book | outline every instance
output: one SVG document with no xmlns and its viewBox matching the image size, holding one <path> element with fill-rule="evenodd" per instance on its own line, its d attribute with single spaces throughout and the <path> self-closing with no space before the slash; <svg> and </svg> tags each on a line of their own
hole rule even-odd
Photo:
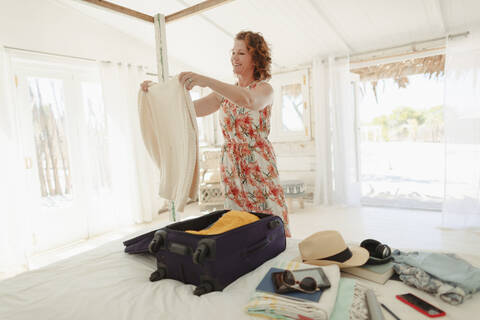
<svg viewBox="0 0 480 320">
<path fill-rule="evenodd" d="M 393 266 L 393 262 L 389 262 L 384 264 L 378 265 L 365 265 L 357 267 L 345 268 L 340 271 L 354 275 L 358 277 L 378 283 L 383 284 L 389 279 L 390 279 L 394 272 Z"/>
<path fill-rule="evenodd" d="M 256 291 L 266 293 L 304 302 L 319 302 L 321 296 L 323 291 L 321 290 L 317 291 L 314 293 L 304 293 L 299 291 L 295 292 L 279 293 L 275 292 L 274 285 L 272 278 L 272 274 L 275 272 L 283 272 L 285 269 L 276 268 L 272 267 L 266 274 L 256 288 Z"/>
</svg>

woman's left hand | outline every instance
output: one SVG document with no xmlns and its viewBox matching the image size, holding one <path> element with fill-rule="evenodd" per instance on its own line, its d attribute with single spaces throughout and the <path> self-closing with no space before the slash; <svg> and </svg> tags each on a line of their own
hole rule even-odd
<svg viewBox="0 0 480 320">
<path fill-rule="evenodd" d="M 179 75 L 179 80 L 182 85 L 184 85 L 187 90 L 191 90 L 194 86 L 206 87 L 208 78 L 202 75 L 192 72 L 181 72 Z"/>
</svg>

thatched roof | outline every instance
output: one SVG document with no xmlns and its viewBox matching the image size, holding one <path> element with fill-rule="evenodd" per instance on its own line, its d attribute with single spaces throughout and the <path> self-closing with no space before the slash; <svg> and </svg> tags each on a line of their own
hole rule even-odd
<svg viewBox="0 0 480 320">
<path fill-rule="evenodd" d="M 413 59 L 403 61 L 360 68 L 352 69 L 351 72 L 359 74 L 361 82 L 371 82 L 376 96 L 376 87 L 379 80 L 393 78 L 397 83 L 399 87 L 405 88 L 409 84 L 408 77 L 409 75 L 418 74 L 425 74 L 429 76 L 429 78 L 434 77 L 438 77 L 444 74 L 445 58 L 444 54 Z"/>
</svg>

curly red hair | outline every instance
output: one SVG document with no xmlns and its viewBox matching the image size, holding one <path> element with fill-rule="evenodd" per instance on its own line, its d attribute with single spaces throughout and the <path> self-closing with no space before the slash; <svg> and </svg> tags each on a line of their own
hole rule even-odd
<svg viewBox="0 0 480 320">
<path fill-rule="evenodd" d="M 255 66 L 254 69 L 254 80 L 269 80 L 271 77 L 271 54 L 270 49 L 267 43 L 261 34 L 250 31 L 241 31 L 235 36 L 235 40 L 244 40 L 248 50 L 252 56 L 252 59 Z"/>
</svg>

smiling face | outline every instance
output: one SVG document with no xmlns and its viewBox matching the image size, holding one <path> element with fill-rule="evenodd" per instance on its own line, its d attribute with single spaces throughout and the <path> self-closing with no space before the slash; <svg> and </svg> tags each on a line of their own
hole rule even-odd
<svg viewBox="0 0 480 320">
<path fill-rule="evenodd" d="M 251 54 L 248 50 L 244 40 L 235 40 L 233 50 L 232 48 L 231 62 L 233 67 L 233 71 L 237 76 L 240 75 L 247 77 L 252 74 L 254 70 L 254 66 Z"/>
</svg>

